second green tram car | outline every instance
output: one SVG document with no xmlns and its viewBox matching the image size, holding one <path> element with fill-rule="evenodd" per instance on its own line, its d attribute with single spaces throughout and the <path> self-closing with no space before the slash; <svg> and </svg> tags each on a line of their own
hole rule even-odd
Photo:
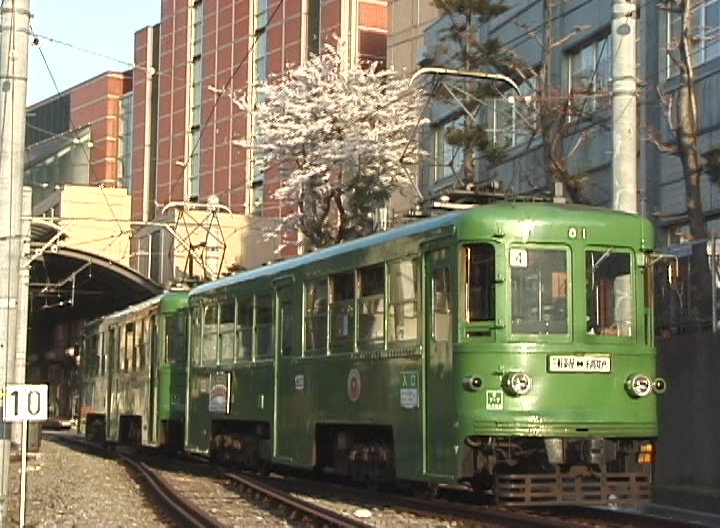
<svg viewBox="0 0 720 528">
<path fill-rule="evenodd" d="M 187 300 L 189 291 L 168 292 L 91 322 L 85 326 L 81 356 L 82 373 L 80 427 L 88 437 L 107 442 L 139 446 L 165 446 L 173 450 L 182 450 L 185 412 L 187 339 Z"/>
<path fill-rule="evenodd" d="M 649 499 L 657 429 L 656 402 L 666 383 L 657 377 L 651 302 L 653 231 L 649 221 L 632 214 L 559 204 L 499 203 L 436 217 L 199 286 L 189 293 L 189 348 L 185 448 L 254 469 L 279 464 L 343 474 L 373 485 L 392 482 L 431 491 L 440 486 L 465 486 L 504 502 L 519 504 L 572 503 L 639 503 Z"/>
</svg>

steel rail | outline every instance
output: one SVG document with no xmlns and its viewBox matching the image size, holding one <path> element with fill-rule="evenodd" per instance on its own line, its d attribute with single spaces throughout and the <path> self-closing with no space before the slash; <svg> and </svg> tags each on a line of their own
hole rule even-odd
<svg viewBox="0 0 720 528">
<path fill-rule="evenodd" d="M 310 520 L 324 527 L 343 528 L 370 528 L 370 525 L 362 521 L 343 514 L 292 496 L 288 493 L 276 490 L 261 483 L 247 475 L 234 473 L 224 473 L 224 476 L 235 484 L 254 493 L 257 493 L 279 503 L 292 511 L 298 512 Z"/>
<path fill-rule="evenodd" d="M 149 488 L 149 492 L 155 495 L 161 502 L 159 506 L 182 526 L 196 528 L 221 528 L 225 526 L 216 519 L 212 517 L 186 499 L 180 494 L 176 492 L 172 486 L 153 469 L 143 462 L 137 461 L 122 453 L 118 453 L 118 457 L 126 464 L 134 469 L 141 477 L 144 484 Z"/>
</svg>

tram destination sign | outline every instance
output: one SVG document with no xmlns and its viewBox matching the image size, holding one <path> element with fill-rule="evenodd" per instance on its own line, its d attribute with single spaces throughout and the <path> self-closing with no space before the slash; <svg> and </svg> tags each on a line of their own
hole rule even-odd
<svg viewBox="0 0 720 528">
<path fill-rule="evenodd" d="M 7 385 L 5 389 L 3 403 L 3 421 L 8 422 L 37 421 L 45 421 L 48 417 L 48 384 L 38 384 L 36 385 Z"/>
<path fill-rule="evenodd" d="M 609 355 L 593 355 L 585 356 L 563 355 L 550 355 L 548 361 L 548 372 L 574 372 L 597 373 L 611 373 L 611 360 Z"/>
</svg>

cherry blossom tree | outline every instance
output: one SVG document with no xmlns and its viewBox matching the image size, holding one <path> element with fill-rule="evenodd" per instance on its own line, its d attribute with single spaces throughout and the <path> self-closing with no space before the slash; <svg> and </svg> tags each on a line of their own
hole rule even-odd
<svg viewBox="0 0 720 528">
<path fill-rule="evenodd" d="M 395 191 L 419 195 L 412 168 L 422 153 L 417 143 L 418 129 L 423 123 L 422 112 L 423 102 L 420 92 L 411 85 L 408 77 L 390 70 L 381 70 L 378 64 L 356 62 L 348 65 L 343 45 L 334 46 L 326 45 L 320 55 L 311 57 L 307 62 L 261 85 L 258 89 L 258 105 L 246 109 L 254 114 L 259 127 L 255 145 L 247 145 L 257 150 L 257 158 L 266 171 L 277 171 L 281 183 L 274 194 L 285 213 L 274 235 L 281 237 L 285 244 L 291 243 L 297 230 L 302 234 L 302 244 L 309 249 L 321 248 L 369 234 L 375 230 L 374 211 L 383 206 Z"/>
</svg>

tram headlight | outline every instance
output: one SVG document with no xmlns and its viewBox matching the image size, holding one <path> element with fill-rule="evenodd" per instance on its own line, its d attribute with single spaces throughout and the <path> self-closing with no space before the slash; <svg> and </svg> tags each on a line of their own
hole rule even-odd
<svg viewBox="0 0 720 528">
<path fill-rule="evenodd" d="M 626 389 L 631 396 L 636 397 L 641 397 L 648 396 L 653 390 L 653 382 L 646 374 L 632 374 L 627 379 L 625 383 Z"/>
<path fill-rule="evenodd" d="M 516 372 L 511 372 L 506 375 L 503 382 L 503 385 L 507 393 L 514 396 L 521 396 L 529 393 L 533 386 L 533 379 L 528 373 L 521 371 L 514 371 Z"/>
<path fill-rule="evenodd" d="M 477 391 L 482 387 L 483 383 L 481 378 L 477 376 L 469 376 L 463 379 L 463 387 L 467 390 L 472 392 Z"/>
<path fill-rule="evenodd" d="M 656 394 L 662 394 L 666 391 L 667 387 L 667 384 L 664 378 L 657 377 L 653 382 L 653 389 Z"/>
</svg>

